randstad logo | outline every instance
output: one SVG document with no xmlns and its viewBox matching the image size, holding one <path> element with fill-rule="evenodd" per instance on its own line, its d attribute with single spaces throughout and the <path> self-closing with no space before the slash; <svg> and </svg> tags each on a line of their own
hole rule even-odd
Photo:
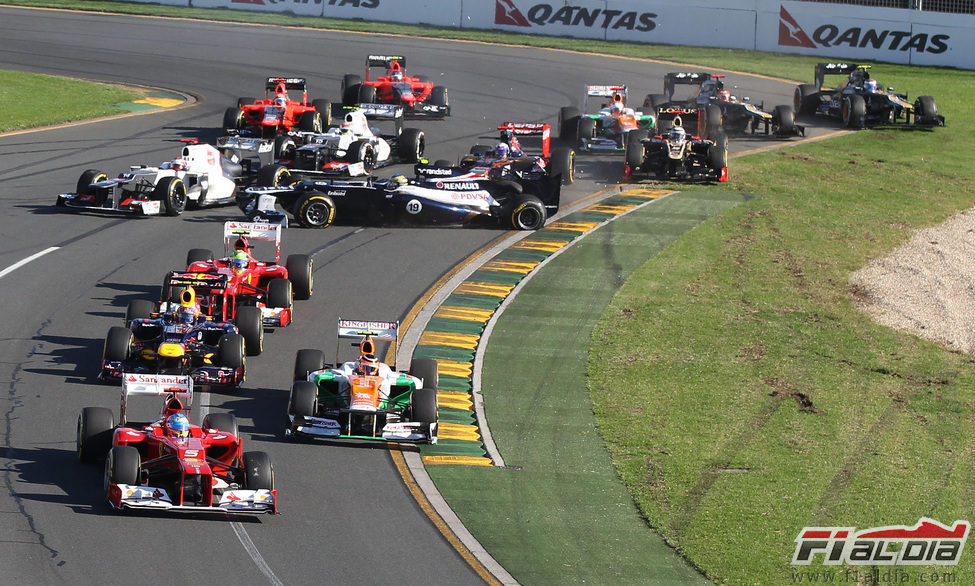
<svg viewBox="0 0 975 586">
<path fill-rule="evenodd" d="M 532 6 L 524 13 L 515 5 L 514 0 L 496 0 L 495 25 L 526 27 L 551 25 L 578 26 L 589 28 L 622 29 L 648 32 L 656 28 L 657 14 L 648 12 L 627 11 L 597 8 L 588 8 L 577 6 L 557 5 L 546 3 L 538 3 Z"/>
<path fill-rule="evenodd" d="M 915 526 L 887 526 L 856 531 L 854 527 L 807 527 L 802 529 L 795 540 L 797 545 L 791 565 L 811 565 L 818 554 L 823 554 L 822 565 L 957 565 L 963 550 L 970 528 L 969 521 L 958 520 L 950 528 L 934 520 L 922 517 Z"/>
</svg>

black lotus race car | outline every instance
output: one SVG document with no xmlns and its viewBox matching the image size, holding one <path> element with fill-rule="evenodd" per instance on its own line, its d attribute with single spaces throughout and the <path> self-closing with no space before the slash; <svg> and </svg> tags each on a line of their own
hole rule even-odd
<svg viewBox="0 0 975 586">
<path fill-rule="evenodd" d="M 487 221 L 515 229 L 532 230 L 541 228 L 547 219 L 558 211 L 561 191 L 561 177 L 538 169 L 533 159 L 524 160 L 525 169 L 514 163 L 500 167 L 498 171 L 478 167 L 467 169 L 457 166 L 415 165 L 416 178 L 399 183 L 386 179 L 302 181 L 286 187 L 256 187 L 248 189 L 238 196 L 238 204 L 250 219 L 286 222 L 287 218 L 274 207 L 275 203 L 291 214 L 302 227 L 325 228 L 337 218 L 341 221 L 363 221 L 374 224 L 395 223 L 430 225 L 456 225 Z"/>
<path fill-rule="evenodd" d="M 625 154 L 624 180 L 639 174 L 654 176 L 659 179 L 665 179 L 724 182 L 728 180 L 727 159 L 728 137 L 720 133 L 716 140 L 704 139 L 687 133 L 682 127 L 680 118 L 675 118 L 673 126 L 666 135 L 659 135 L 647 138 L 634 136 L 627 142 Z"/>
<path fill-rule="evenodd" d="M 815 67 L 815 84 L 801 84 L 796 87 L 794 98 L 794 108 L 801 116 L 818 114 L 842 120 L 845 126 L 856 128 L 879 125 L 912 124 L 919 126 L 945 126 L 945 118 L 938 113 L 934 97 L 925 95 L 917 97 L 912 104 L 906 94 L 896 93 L 892 87 L 884 88 L 869 75 L 870 66 L 847 63 L 820 63 Z M 826 75 L 847 75 L 846 79 L 835 89 L 823 89 Z"/>
</svg>

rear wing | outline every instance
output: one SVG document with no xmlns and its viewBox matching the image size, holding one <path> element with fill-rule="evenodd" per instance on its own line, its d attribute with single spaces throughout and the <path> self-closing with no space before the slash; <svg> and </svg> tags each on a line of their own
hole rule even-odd
<svg viewBox="0 0 975 586">
<path fill-rule="evenodd" d="M 368 68 L 381 66 L 384 67 L 389 68 L 393 62 L 398 62 L 401 68 L 405 68 L 406 61 L 404 56 L 396 55 L 367 55 L 366 66 Z"/>
<path fill-rule="evenodd" d="M 625 104 L 628 93 L 626 85 L 620 84 L 614 85 L 587 85 L 584 98 L 584 112 L 589 112 L 589 101 L 590 97 L 607 98 L 615 98 L 618 96 Z M 605 107 L 605 103 L 600 102 L 600 108 Z"/>
<path fill-rule="evenodd" d="M 861 68 L 865 73 L 870 67 L 869 65 L 863 65 L 852 63 L 836 63 L 828 62 L 817 64 L 815 68 L 815 78 L 814 83 L 818 89 L 822 89 L 824 85 L 825 76 L 830 75 L 849 75 Z"/>
<path fill-rule="evenodd" d="M 280 261 L 280 244 L 282 227 L 278 224 L 264 222 L 227 221 L 224 225 L 223 237 L 227 257 L 233 254 L 235 240 L 242 236 L 249 240 L 256 241 L 267 241 L 274 242 L 276 263 Z"/>
<path fill-rule="evenodd" d="M 282 83 L 287 90 L 298 90 L 304 92 L 306 89 L 306 78 L 301 78 L 268 77 L 266 81 L 266 91 L 274 91 Z"/>
<path fill-rule="evenodd" d="M 229 279 L 227 275 L 222 274 L 179 272 L 170 272 L 167 283 L 169 286 L 190 287 L 199 290 L 222 290 L 226 289 Z"/>
<path fill-rule="evenodd" d="M 184 410 L 189 410 L 192 404 L 193 388 L 193 382 L 191 377 L 187 375 L 173 375 L 125 373 L 122 378 L 120 416 L 120 425 L 126 425 L 126 410 L 128 398 L 136 396 L 163 397 L 172 396 L 179 400 Z"/>
<path fill-rule="evenodd" d="M 368 339 L 374 342 L 389 342 L 393 344 L 389 354 L 395 358 L 398 346 L 399 330 L 399 321 L 390 322 L 346 319 L 338 319 L 337 337 L 338 341 L 336 355 L 336 364 L 340 364 L 339 353 L 342 346 L 342 340 L 356 340 L 354 345 L 361 346 Z M 395 370 L 395 363 L 389 366 Z M 370 353 L 375 353 L 375 347 Z"/>
<path fill-rule="evenodd" d="M 705 81 L 713 77 L 710 73 L 702 72 L 671 72 L 664 75 L 664 94 L 668 101 L 672 100 L 676 85 L 699 85 Z"/>
<path fill-rule="evenodd" d="M 549 124 L 545 123 L 522 123 L 504 122 L 496 128 L 500 131 L 500 138 L 502 142 L 514 143 L 520 146 L 517 140 L 517 136 L 540 136 L 542 144 L 542 156 L 548 159 L 551 155 L 551 128 Z"/>
</svg>

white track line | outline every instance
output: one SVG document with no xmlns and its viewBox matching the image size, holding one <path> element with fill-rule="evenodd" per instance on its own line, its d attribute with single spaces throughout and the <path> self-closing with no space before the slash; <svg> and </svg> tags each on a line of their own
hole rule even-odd
<svg viewBox="0 0 975 586">
<path fill-rule="evenodd" d="M 34 260 L 59 249 L 61 247 L 53 246 L 32 255 L 8 267 L 0 272 L 0 278 L 1 278 Z"/>
</svg>

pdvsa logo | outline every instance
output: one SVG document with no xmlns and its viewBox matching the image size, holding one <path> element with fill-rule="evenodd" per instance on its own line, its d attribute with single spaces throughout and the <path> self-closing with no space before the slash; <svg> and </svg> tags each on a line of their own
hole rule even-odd
<svg viewBox="0 0 975 586">
<path fill-rule="evenodd" d="M 495 24 L 524 27 L 551 25 L 578 26 L 589 28 L 618 29 L 634 30 L 642 32 L 648 32 L 656 28 L 657 13 L 614 10 L 542 3 L 535 4 L 524 13 L 515 5 L 514 0 L 496 0 Z"/>
<path fill-rule="evenodd" d="M 956 521 L 950 528 L 923 516 L 915 526 L 888 526 L 857 531 L 852 527 L 805 527 L 795 539 L 797 545 L 791 565 L 811 565 L 818 554 L 823 554 L 822 565 L 957 565 L 963 550 L 970 528 L 969 521 Z"/>
<path fill-rule="evenodd" d="M 781 46 L 790 46 L 816 49 L 821 48 L 842 47 L 896 51 L 905 51 L 914 50 L 920 53 L 940 54 L 948 50 L 950 35 L 944 34 L 913 33 L 908 30 L 889 30 L 866 28 L 856 26 L 843 29 L 836 25 L 829 23 L 823 24 L 816 28 L 811 36 L 806 33 L 794 17 L 780 4 L 780 11 L 778 43 Z"/>
</svg>

